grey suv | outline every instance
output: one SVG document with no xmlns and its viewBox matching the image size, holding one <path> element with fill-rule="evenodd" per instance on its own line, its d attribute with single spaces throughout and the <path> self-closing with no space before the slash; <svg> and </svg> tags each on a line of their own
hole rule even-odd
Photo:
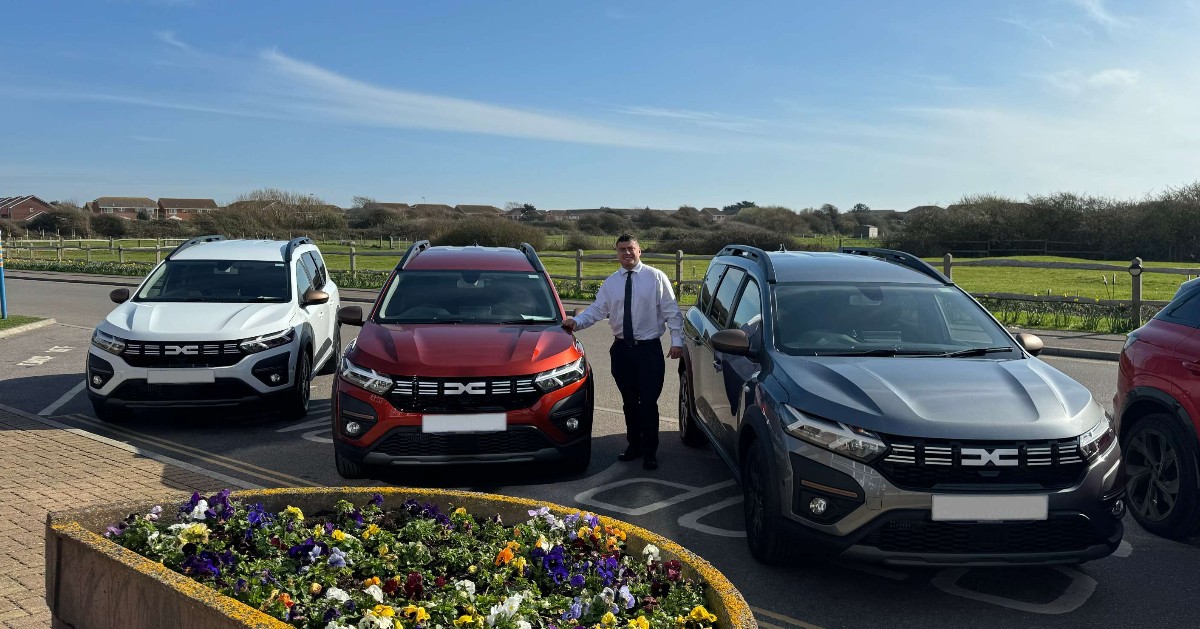
<svg viewBox="0 0 1200 629">
<path fill-rule="evenodd" d="M 680 435 L 688 446 L 711 442 L 742 485 L 747 538 L 752 554 L 761 562 L 780 563 L 795 549 L 896 564 L 977 565 L 1076 563 L 1107 556 L 1117 548 L 1123 533 L 1123 480 L 1113 421 L 1085 387 L 1034 357 L 1042 342 L 1031 334 L 1012 335 L 968 295 L 930 265 L 906 253 L 877 249 L 844 249 L 838 253 L 767 252 L 735 244 L 719 252 L 707 270 L 698 304 L 685 317 L 685 357 L 680 363 Z"/>
</svg>

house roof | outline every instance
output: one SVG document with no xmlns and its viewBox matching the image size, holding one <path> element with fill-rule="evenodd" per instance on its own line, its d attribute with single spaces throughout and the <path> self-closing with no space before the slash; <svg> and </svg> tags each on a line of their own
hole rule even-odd
<svg viewBox="0 0 1200 629">
<path fill-rule="evenodd" d="M 30 200 L 34 200 L 36 201 L 48 209 L 52 207 L 47 203 L 45 201 L 34 195 L 23 195 L 25 196 L 4 197 L 0 197 L 0 210 L 8 209 Z"/>
<path fill-rule="evenodd" d="M 497 207 L 489 205 L 457 205 L 455 209 L 465 214 L 502 214 L 504 211 Z"/>
<path fill-rule="evenodd" d="M 157 204 L 154 200 L 143 197 L 99 197 L 93 201 L 94 206 L 102 208 L 109 207 L 134 208 L 157 209 Z"/>
<path fill-rule="evenodd" d="M 415 204 L 411 206 L 413 210 L 421 210 L 428 211 L 432 210 L 448 212 L 453 212 L 454 208 L 451 206 L 443 204 Z"/>
<path fill-rule="evenodd" d="M 411 206 L 407 203 L 380 202 L 378 203 L 372 204 L 386 209 L 393 210 L 403 211 L 411 209 Z"/>
<path fill-rule="evenodd" d="M 166 209 L 203 209 L 214 210 L 219 208 L 214 199 L 197 199 L 175 198 L 160 198 L 158 201 L 159 207 Z"/>
</svg>

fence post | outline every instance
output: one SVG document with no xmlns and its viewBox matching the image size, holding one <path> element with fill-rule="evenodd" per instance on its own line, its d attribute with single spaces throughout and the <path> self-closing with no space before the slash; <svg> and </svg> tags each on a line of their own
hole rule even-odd
<svg viewBox="0 0 1200 629">
<path fill-rule="evenodd" d="M 349 262 L 350 272 L 352 277 L 356 277 L 356 257 L 355 248 L 352 243 L 349 247 Z"/>
<path fill-rule="evenodd" d="M 1135 257 L 1132 261 L 1129 269 L 1131 276 L 1131 297 L 1133 312 L 1132 320 L 1135 329 L 1142 326 L 1142 261 L 1140 257 Z"/>
<path fill-rule="evenodd" d="M 85 262 L 90 264 L 91 260 L 91 250 L 90 243 L 84 245 L 85 257 Z"/>
<path fill-rule="evenodd" d="M 110 236 L 109 241 L 108 248 L 110 251 L 113 250 L 114 246 L 114 238 Z"/>
<path fill-rule="evenodd" d="M 383 238 L 381 235 L 379 238 L 379 248 L 382 249 L 383 247 Z"/>
<path fill-rule="evenodd" d="M 582 294 L 582 273 L 583 253 L 583 249 L 576 249 L 576 288 L 577 294 Z"/>
<path fill-rule="evenodd" d="M 395 248 L 395 241 L 394 236 L 390 236 L 388 237 L 389 241 L 389 250 L 394 250 Z"/>
<path fill-rule="evenodd" d="M 123 244 L 117 247 L 118 255 L 118 260 L 121 264 L 125 263 L 124 250 Z"/>
<path fill-rule="evenodd" d="M 156 259 L 156 265 L 160 263 L 161 261 L 161 247 L 160 247 L 156 245 L 155 249 Z"/>
<path fill-rule="evenodd" d="M 943 257 L 943 274 L 949 279 L 953 282 L 952 273 L 953 257 L 951 253 L 946 253 Z"/>
<path fill-rule="evenodd" d="M 682 272 L 683 254 L 682 250 L 677 250 L 675 262 L 675 282 L 677 294 L 677 299 L 682 293 Z"/>
<path fill-rule="evenodd" d="M 56 250 L 56 258 L 58 262 L 63 262 L 63 257 L 62 253 L 63 251 L 63 244 L 60 236 L 59 244 Z"/>
</svg>

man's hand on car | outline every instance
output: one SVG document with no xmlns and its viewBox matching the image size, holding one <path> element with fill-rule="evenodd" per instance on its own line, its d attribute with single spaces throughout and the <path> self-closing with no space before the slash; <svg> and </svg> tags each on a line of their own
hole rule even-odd
<svg viewBox="0 0 1200 629">
<path fill-rule="evenodd" d="M 561 327 L 565 330 L 569 332 L 574 332 L 576 328 L 577 323 L 574 318 L 568 317 L 561 323 Z"/>
<path fill-rule="evenodd" d="M 670 359 L 680 359 L 682 355 L 682 346 L 671 346 L 668 355 Z"/>
</svg>

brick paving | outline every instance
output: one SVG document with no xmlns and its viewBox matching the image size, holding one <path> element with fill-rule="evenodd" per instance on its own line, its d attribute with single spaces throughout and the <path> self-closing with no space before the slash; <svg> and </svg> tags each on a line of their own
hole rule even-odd
<svg viewBox="0 0 1200 629">
<path fill-rule="evenodd" d="M 0 495 L 0 625 L 13 628 L 50 627 L 50 612 L 44 600 L 44 534 L 47 511 L 67 509 L 177 493 L 182 497 L 194 491 L 213 491 L 229 485 L 216 479 L 138 455 L 115 445 L 92 439 L 45 423 L 32 416 L 0 409 Z"/>
</svg>

